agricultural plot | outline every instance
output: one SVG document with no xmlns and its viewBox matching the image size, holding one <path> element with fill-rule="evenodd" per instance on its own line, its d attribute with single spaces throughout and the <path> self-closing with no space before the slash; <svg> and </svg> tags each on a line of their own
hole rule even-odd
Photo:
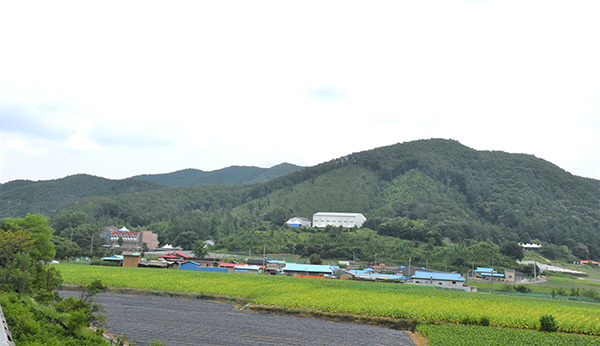
<svg viewBox="0 0 600 346">
<path fill-rule="evenodd" d="M 417 326 L 417 330 L 428 336 L 430 346 L 465 346 L 488 345 L 521 346 L 556 345 L 587 346 L 600 345 L 600 338 L 588 337 L 579 335 L 575 335 L 556 333 L 546 333 L 528 330 L 524 330 L 508 328 L 496 328 L 480 326 L 452 325 L 424 325 Z"/>
<path fill-rule="evenodd" d="M 102 280 L 104 284 L 115 287 L 173 291 L 195 293 L 218 297 L 237 297 L 256 304 L 312 309 L 336 312 L 451 322 L 487 318 L 493 326 L 535 329 L 539 328 L 539 320 L 542 315 L 553 315 L 561 331 L 600 335 L 600 305 L 519 297 L 492 295 L 440 290 L 432 288 L 407 285 L 336 280 L 300 279 L 302 278 L 211 273 L 139 268 L 107 267 L 61 264 L 60 268 L 66 283 L 83 284 L 97 278 Z"/>
</svg>

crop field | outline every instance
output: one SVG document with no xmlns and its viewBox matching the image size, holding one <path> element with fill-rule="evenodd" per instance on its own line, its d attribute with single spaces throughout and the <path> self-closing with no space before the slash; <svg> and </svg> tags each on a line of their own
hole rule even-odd
<svg viewBox="0 0 600 346">
<path fill-rule="evenodd" d="M 236 274 L 227 274 L 160 269 L 109 267 L 68 264 L 59 264 L 65 283 L 84 284 L 94 279 L 101 279 L 104 284 L 118 288 L 134 288 L 195 293 L 218 297 L 237 297 L 256 304 L 297 308 L 306 308 L 326 311 L 440 321 L 459 322 L 468 318 L 475 319 L 487 318 L 493 326 L 533 329 L 538 329 L 541 315 L 553 315 L 561 331 L 595 335 L 600 335 L 600 305 L 595 304 L 539 299 L 524 297 L 502 296 L 451 291 L 410 285 L 337 280 L 309 279 L 289 277 Z"/>
<path fill-rule="evenodd" d="M 428 336 L 430 346 L 454 346 L 477 345 L 486 345 L 521 346 L 554 345 L 585 346 L 600 345 L 600 338 L 577 335 L 556 333 L 546 333 L 528 330 L 524 330 L 508 328 L 496 328 L 481 326 L 451 325 L 424 325 L 418 325 L 417 330 Z"/>
</svg>

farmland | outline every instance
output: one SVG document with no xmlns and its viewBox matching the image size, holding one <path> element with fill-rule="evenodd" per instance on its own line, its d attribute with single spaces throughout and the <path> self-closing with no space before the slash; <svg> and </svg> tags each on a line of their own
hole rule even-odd
<svg viewBox="0 0 600 346">
<path fill-rule="evenodd" d="M 482 326 L 452 325 L 420 325 L 416 329 L 428 336 L 430 346 L 453 346 L 476 345 L 496 345 L 500 343 L 504 346 L 525 346 L 548 345 L 564 345 L 577 346 L 600 345 L 600 338 L 584 337 L 586 336 L 555 333 L 541 333 L 536 331 L 507 328 L 495 328 Z"/>
<path fill-rule="evenodd" d="M 110 287 L 195 293 L 213 297 L 234 298 L 258 305 L 284 307 L 387 317 L 458 323 L 468 318 L 475 319 L 487 318 L 493 326 L 529 329 L 538 329 L 540 316 L 547 314 L 554 316 L 561 331 L 595 335 L 600 335 L 600 305 L 520 297 L 491 295 L 439 290 L 433 288 L 394 284 L 335 280 L 304 279 L 289 277 L 210 273 L 140 268 L 105 267 L 68 264 L 60 264 L 65 283 L 84 284 L 97 278 Z"/>
</svg>

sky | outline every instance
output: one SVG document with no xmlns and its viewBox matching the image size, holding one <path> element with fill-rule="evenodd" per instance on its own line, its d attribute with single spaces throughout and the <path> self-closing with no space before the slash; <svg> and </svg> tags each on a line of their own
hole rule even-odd
<svg viewBox="0 0 600 346">
<path fill-rule="evenodd" d="M 471 148 L 531 154 L 555 164 L 574 175 L 600 179 L 600 1 L 305 1 L 0 1 L 0 184 L 17 179 L 46 180 L 82 173 L 113 179 L 193 168 L 209 171 L 235 165 L 270 167 L 283 162 L 311 166 L 355 152 L 419 139 L 438 138 L 454 139 Z"/>
</svg>

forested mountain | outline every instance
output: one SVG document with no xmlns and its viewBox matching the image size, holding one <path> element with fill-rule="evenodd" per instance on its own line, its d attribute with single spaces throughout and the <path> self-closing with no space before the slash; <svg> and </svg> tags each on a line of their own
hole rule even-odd
<svg viewBox="0 0 600 346">
<path fill-rule="evenodd" d="M 529 155 L 490 151 L 478 151 L 451 140 L 433 139 L 403 143 L 352 154 L 276 178 L 264 183 L 236 185 L 202 185 L 190 187 L 172 187 L 132 194 L 88 198 L 65 204 L 53 217 L 67 218 L 74 212 L 84 212 L 88 222 L 100 228 L 113 224 L 121 227 L 150 229 L 158 232 L 161 243 L 188 244 L 190 239 L 217 239 L 217 247 L 231 251 L 252 249 L 259 252 L 267 245 L 270 252 L 320 253 L 324 258 L 337 256 L 349 258 L 354 254 L 370 259 L 375 255 L 406 260 L 414 249 L 432 254 L 437 251 L 426 246 L 442 246 L 449 243 L 461 245 L 439 251 L 457 266 L 471 265 L 467 258 L 487 252 L 486 248 L 512 242 L 542 241 L 546 257 L 560 258 L 600 259 L 600 181 L 575 176 L 544 160 Z M 309 217 L 318 211 L 361 212 L 367 217 L 366 230 L 313 229 L 302 233 L 281 226 L 291 216 Z M 462 257 L 451 257 L 460 253 Z"/>
<path fill-rule="evenodd" d="M 192 186 L 207 184 L 223 184 L 232 185 L 250 183 L 265 182 L 277 177 L 282 176 L 295 171 L 303 169 L 303 167 L 287 163 L 283 163 L 269 168 L 262 168 L 251 166 L 232 166 L 217 170 L 207 172 L 196 169 L 187 169 L 165 174 L 151 174 L 134 176 L 133 178 L 143 179 L 153 181 L 162 184 L 175 187 Z"/>
<path fill-rule="evenodd" d="M 76 200 L 86 197 L 99 196 L 114 196 L 122 194 L 135 193 L 162 188 L 166 186 L 152 182 L 137 179 L 111 180 L 85 174 L 78 174 L 55 180 L 40 181 L 16 180 L 0 185 L 0 218 L 9 217 L 23 217 L 29 213 L 39 213 L 49 215 L 61 205 Z"/>
</svg>

